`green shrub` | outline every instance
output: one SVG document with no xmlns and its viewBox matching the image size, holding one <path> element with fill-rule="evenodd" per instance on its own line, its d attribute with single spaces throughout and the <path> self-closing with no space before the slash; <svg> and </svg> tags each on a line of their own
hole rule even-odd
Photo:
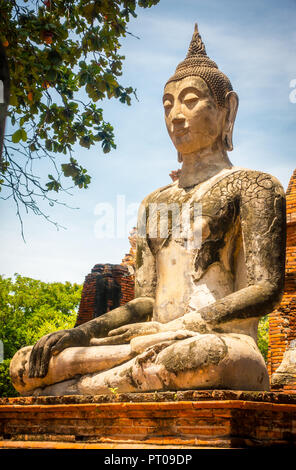
<svg viewBox="0 0 296 470">
<path fill-rule="evenodd" d="M 5 397 L 10 397 L 17 396 L 19 395 L 17 391 L 14 388 L 11 382 L 9 374 L 9 367 L 11 359 L 7 359 L 0 363 L 0 396 Z"/>
<path fill-rule="evenodd" d="M 20 348 L 36 343 L 42 336 L 60 329 L 65 329 L 72 328 L 76 322 L 77 310 L 81 297 L 82 285 L 67 283 L 48 283 L 15 274 L 15 279 L 0 277 L 0 339 L 3 343 L 4 349 L 4 360 L 0 365 L 0 396 L 16 396 L 17 393 L 12 386 L 9 376 L 9 364 L 12 357 Z"/>
<path fill-rule="evenodd" d="M 268 314 L 260 319 L 258 327 L 258 346 L 265 360 L 266 363 L 267 361 L 268 350 L 269 332 L 269 321 Z"/>
</svg>

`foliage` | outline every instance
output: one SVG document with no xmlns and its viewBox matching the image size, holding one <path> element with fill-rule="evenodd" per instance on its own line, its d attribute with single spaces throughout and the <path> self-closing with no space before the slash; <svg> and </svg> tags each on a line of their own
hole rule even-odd
<svg viewBox="0 0 296 470">
<path fill-rule="evenodd" d="M 268 348 L 269 336 L 269 322 L 268 315 L 264 316 L 260 320 L 258 327 L 258 346 L 265 360 L 266 363 L 267 361 Z"/>
<path fill-rule="evenodd" d="M 47 334 L 62 329 L 72 328 L 76 320 L 76 312 L 81 296 L 82 285 L 67 283 L 48 283 L 22 276 L 16 275 L 15 279 L 0 277 L 0 338 L 4 346 L 4 361 L 0 366 L 0 395 L 11 394 L 15 396 L 16 392 L 10 383 L 8 370 L 10 360 L 19 349 L 25 346 L 34 344 L 38 339 Z"/>
<path fill-rule="evenodd" d="M 18 395 L 18 393 L 14 388 L 11 382 L 9 372 L 9 368 L 11 359 L 6 359 L 1 363 L 0 364 L 0 396 L 3 397 L 13 397 Z"/>
<path fill-rule="evenodd" d="M 158 0 L 0 0 L 0 41 L 5 48 L 9 64 L 11 83 L 11 94 L 9 112 L 13 133 L 6 138 L 1 172 L 0 185 L 7 188 L 8 194 L 3 197 L 13 197 L 17 206 L 18 216 L 20 204 L 24 204 L 26 208 L 46 217 L 36 202 L 36 198 L 44 198 L 52 205 L 59 201 L 51 195 L 65 189 L 64 177 L 72 179 L 71 184 L 80 188 L 87 188 L 91 179 L 86 170 L 73 156 L 73 146 L 77 143 L 88 149 L 99 142 L 105 154 L 115 147 L 113 129 L 110 123 L 104 121 L 103 110 L 96 103 L 108 98 L 114 98 L 129 105 L 135 89 L 121 85 L 118 80 L 122 73 L 122 64 L 125 57 L 119 54 L 120 40 L 128 34 L 127 26 L 131 16 L 136 17 L 136 7 L 147 8 L 157 4 Z M 45 160 L 50 170 L 47 182 L 42 181 L 33 167 L 41 160 Z M 68 156 L 67 162 L 60 162 L 59 157 Z"/>
</svg>

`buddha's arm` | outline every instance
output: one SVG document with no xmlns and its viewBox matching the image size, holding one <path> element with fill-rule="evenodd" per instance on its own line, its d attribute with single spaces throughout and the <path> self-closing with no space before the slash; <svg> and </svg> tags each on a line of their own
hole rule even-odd
<svg viewBox="0 0 296 470">
<path fill-rule="evenodd" d="M 30 356 L 29 377 L 43 377 L 47 374 L 49 361 L 51 356 L 59 353 L 65 349 L 71 347 L 78 347 L 89 346 L 92 338 L 102 338 L 108 335 L 108 332 L 123 325 L 130 324 L 137 322 L 145 322 L 152 315 L 154 303 L 154 299 L 147 297 L 141 297 L 133 300 L 122 306 L 110 311 L 103 315 L 77 327 L 66 330 L 61 330 L 42 337 L 34 346 Z"/>
<path fill-rule="evenodd" d="M 138 297 L 122 306 L 108 312 L 97 318 L 83 324 L 76 328 L 84 332 L 89 341 L 93 338 L 101 338 L 106 336 L 110 331 L 123 325 L 139 322 L 145 322 L 152 315 L 154 303 L 154 299 L 147 297 Z"/>
<path fill-rule="evenodd" d="M 190 330 L 200 330 L 199 321 L 203 320 L 212 328 L 219 328 L 219 325 L 236 320 L 254 317 L 260 317 L 271 312 L 280 301 L 283 290 L 284 279 L 286 223 L 285 218 L 285 195 L 282 187 L 275 179 L 268 175 L 261 175 L 258 179 L 258 173 L 251 173 L 250 178 L 253 174 L 254 181 L 245 189 L 241 188 L 240 194 L 236 196 L 239 202 L 245 260 L 247 272 L 247 287 L 241 289 L 196 312 L 185 314 L 182 319 L 182 326 Z M 173 321 L 171 327 L 181 328 L 177 320 L 175 326 Z"/>
<path fill-rule="evenodd" d="M 146 238 L 140 234 L 137 238 L 136 266 L 135 285 L 135 297 L 144 297 L 155 298 L 156 282 L 156 269 L 155 258 L 151 252 L 147 242 Z"/>
<path fill-rule="evenodd" d="M 159 322 L 152 322 L 156 283 L 156 270 L 155 259 L 148 245 L 145 233 L 145 220 L 143 221 L 140 207 L 138 222 L 137 246 L 136 259 L 135 291 L 136 299 L 124 306 L 127 308 L 134 303 L 137 310 L 137 302 L 140 305 L 150 305 L 142 312 L 137 312 L 129 317 L 125 316 L 125 321 L 112 328 L 108 327 L 102 339 L 96 340 L 92 343 L 97 345 L 118 344 L 122 344 L 129 341 L 134 337 L 158 332 L 160 327 Z M 141 208 L 145 207 L 143 203 Z M 110 331 L 112 332 L 106 337 Z"/>
<path fill-rule="evenodd" d="M 88 339 L 105 337 L 111 330 L 124 325 L 140 322 L 144 322 L 151 319 L 153 313 L 154 299 L 155 295 L 156 277 L 155 259 L 150 250 L 144 233 L 141 228 L 144 204 L 142 204 L 138 218 L 138 227 L 135 275 L 135 299 L 122 306 L 115 309 L 95 319 L 81 325 L 78 328 L 85 333 Z"/>
<path fill-rule="evenodd" d="M 47 374 L 50 357 L 54 354 L 58 354 L 65 349 L 70 347 L 89 346 L 90 342 L 93 338 L 104 338 L 110 331 L 125 325 L 144 322 L 152 318 L 154 303 L 155 279 L 155 265 L 154 258 L 147 244 L 146 238 L 142 237 L 138 237 L 137 243 L 136 284 L 136 298 L 126 304 L 108 312 L 75 328 L 58 331 L 43 337 L 34 345 L 30 356 L 29 377 L 43 377 Z M 120 343 L 121 338 L 117 339 Z"/>
</svg>

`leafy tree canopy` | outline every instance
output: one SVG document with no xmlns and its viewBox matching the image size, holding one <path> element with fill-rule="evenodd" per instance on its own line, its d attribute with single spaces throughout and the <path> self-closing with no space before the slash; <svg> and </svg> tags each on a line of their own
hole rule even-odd
<svg viewBox="0 0 296 470">
<path fill-rule="evenodd" d="M 58 330 L 72 328 L 76 322 L 77 310 L 81 296 L 82 286 L 68 282 L 64 283 L 48 283 L 22 276 L 16 275 L 15 279 L 0 277 L 0 339 L 3 343 L 4 355 L 4 361 L 0 366 L 0 395 L 17 395 L 10 382 L 9 375 L 9 366 L 10 360 L 19 349 L 25 346 L 34 344 L 43 336 Z"/>
<path fill-rule="evenodd" d="M 105 154 L 115 147 L 112 125 L 104 120 L 103 110 L 97 103 L 107 98 L 116 98 L 122 103 L 130 104 L 132 95 L 136 93 L 132 87 L 124 87 L 119 83 L 124 56 L 120 55 L 120 40 L 128 34 L 127 27 L 130 17 L 136 17 L 136 7 L 146 8 L 158 4 L 158 0 L 0 0 L 0 43 L 5 47 L 10 73 L 10 104 L 8 114 L 13 132 L 6 137 L 1 165 L 0 186 L 8 188 L 3 197 L 13 197 L 18 209 L 22 205 L 38 214 L 45 215 L 36 203 L 37 197 L 46 198 L 51 205 L 59 201 L 51 195 L 65 189 L 65 177 L 71 179 L 71 183 L 80 188 L 87 188 L 91 179 L 86 170 L 73 156 L 73 146 L 77 143 L 88 149 L 99 142 Z M 48 180 L 43 182 L 34 171 L 34 164 L 41 159 L 46 159 L 49 169 Z M 67 157 L 66 161 L 60 163 L 59 155 Z"/>
</svg>

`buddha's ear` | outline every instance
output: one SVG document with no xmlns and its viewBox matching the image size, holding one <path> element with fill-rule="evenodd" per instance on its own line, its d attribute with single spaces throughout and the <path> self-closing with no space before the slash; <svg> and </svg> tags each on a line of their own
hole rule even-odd
<svg viewBox="0 0 296 470">
<path fill-rule="evenodd" d="M 233 144 L 232 139 L 234 124 L 237 112 L 238 106 L 239 101 L 237 93 L 233 91 L 227 93 L 225 100 L 225 106 L 227 110 L 225 124 L 222 135 L 222 139 L 226 150 L 230 151 L 233 150 Z"/>
</svg>

